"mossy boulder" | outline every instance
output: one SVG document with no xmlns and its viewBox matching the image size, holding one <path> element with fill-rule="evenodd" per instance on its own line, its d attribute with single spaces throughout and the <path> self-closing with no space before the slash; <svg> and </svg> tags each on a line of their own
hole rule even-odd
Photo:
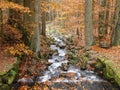
<svg viewBox="0 0 120 90">
<path fill-rule="evenodd" d="M 13 57 L 9 58 L 5 58 L 1 59 L 2 64 L 0 65 L 2 66 L 0 70 L 0 90 L 10 90 L 10 86 L 13 82 L 16 76 L 18 71 L 19 63 L 20 63 L 18 59 L 14 57 L 12 58 Z"/>
<path fill-rule="evenodd" d="M 106 58 L 100 57 L 97 59 L 103 63 L 103 65 L 105 65 L 103 69 L 104 76 L 108 79 L 112 80 L 113 81 L 118 84 L 119 87 L 120 85 L 120 69 L 119 65 L 118 65 L 112 61 L 113 60 Z"/>
</svg>

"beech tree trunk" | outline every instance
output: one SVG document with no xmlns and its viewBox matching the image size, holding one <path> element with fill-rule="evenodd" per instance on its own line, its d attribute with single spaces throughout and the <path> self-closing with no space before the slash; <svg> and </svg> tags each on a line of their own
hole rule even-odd
<svg viewBox="0 0 120 90">
<path fill-rule="evenodd" d="M 2 10 L 0 10 L 0 35 L 2 38 L 3 32 L 3 25 L 2 22 L 3 24 L 2 19 L 3 15 L 2 14 Z"/>
<path fill-rule="evenodd" d="M 46 13 L 44 12 L 42 12 L 42 20 L 41 18 L 42 22 L 42 30 L 41 35 L 46 36 Z"/>
<path fill-rule="evenodd" d="M 33 50 L 36 54 L 37 57 L 39 57 L 40 53 L 40 25 L 39 27 L 40 18 L 39 13 L 40 15 L 40 0 L 35 0 L 31 2 L 31 0 L 25 0 L 24 3 L 25 1 L 25 6 L 29 7 L 31 11 L 31 14 L 29 15 L 27 14 L 26 13 L 24 18 L 26 23 L 27 24 L 31 27 L 29 27 L 31 31 L 35 32 L 34 33 L 31 39 L 31 43 L 30 46 L 31 50 Z"/>
<path fill-rule="evenodd" d="M 89 48 L 93 43 L 93 26 L 92 13 L 92 0 L 85 0 L 85 49 L 89 49 Z"/>
<path fill-rule="evenodd" d="M 101 8 L 100 6 L 99 19 L 99 25 L 98 29 L 99 41 L 99 45 L 100 47 L 107 48 L 108 47 L 108 43 L 106 39 L 108 38 L 106 38 L 107 36 L 107 23 L 108 17 L 109 15 L 107 14 L 109 14 L 107 10 L 107 5 L 108 1 L 106 0 L 100 0 L 100 4 Z"/>
<path fill-rule="evenodd" d="M 9 9 L 5 8 L 7 9 L 0 9 L 0 34 L 3 38 L 4 29 L 3 31 L 4 28 L 3 28 L 6 23 L 8 22 L 9 14 Z M 8 0 L 0 0 L 0 3 L 4 3 Z"/>
<path fill-rule="evenodd" d="M 120 0 L 116 0 L 116 5 L 115 18 L 115 29 L 113 33 L 112 44 L 113 45 L 117 46 L 120 45 Z"/>
<path fill-rule="evenodd" d="M 35 46 L 36 48 L 35 51 L 38 58 L 40 54 L 40 29 L 39 25 L 40 15 L 39 17 L 40 11 L 40 0 L 35 0 L 35 23 L 36 25 L 35 32 L 33 40 L 35 39 L 36 41 L 35 40 L 36 45 Z"/>
</svg>

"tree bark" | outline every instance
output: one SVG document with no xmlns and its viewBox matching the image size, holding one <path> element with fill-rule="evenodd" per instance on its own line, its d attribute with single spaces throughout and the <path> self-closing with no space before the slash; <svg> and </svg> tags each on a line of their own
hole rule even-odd
<svg viewBox="0 0 120 90">
<path fill-rule="evenodd" d="M 0 9 L 0 34 L 3 38 L 4 29 L 5 28 L 3 28 L 6 23 L 8 22 L 9 14 L 9 9 Z M 0 0 L 0 3 L 4 3 L 8 0 Z"/>
<path fill-rule="evenodd" d="M 33 1 L 29 0 L 25 0 L 25 6 L 29 7 L 31 11 L 31 14 L 30 15 L 26 14 L 25 14 L 24 18 L 27 25 L 28 24 L 30 27 L 31 31 L 34 31 L 34 33 L 31 39 L 31 43 L 30 46 L 31 50 L 35 52 L 37 57 L 39 57 L 40 53 L 40 25 L 39 27 L 40 23 L 39 24 L 40 20 L 40 0 L 35 0 Z"/>
<path fill-rule="evenodd" d="M 99 46 L 105 48 L 109 47 L 108 46 L 108 41 L 106 40 L 107 38 L 106 39 L 107 35 L 107 31 L 108 27 L 107 24 L 109 13 L 108 9 L 107 11 L 107 7 L 108 1 L 106 0 L 100 0 L 100 4 L 101 8 L 100 6 L 99 19 L 99 25 L 98 30 L 99 42 Z"/>
<path fill-rule="evenodd" d="M 89 49 L 89 48 L 93 43 L 93 26 L 92 13 L 92 0 L 85 0 L 85 49 Z"/>
<path fill-rule="evenodd" d="M 42 12 L 42 30 L 41 35 L 46 36 L 46 12 Z"/>
<path fill-rule="evenodd" d="M 115 17 L 115 29 L 113 33 L 112 44 L 113 45 L 117 46 L 120 45 L 120 0 L 116 0 L 116 4 L 117 8 L 116 6 Z"/>
</svg>

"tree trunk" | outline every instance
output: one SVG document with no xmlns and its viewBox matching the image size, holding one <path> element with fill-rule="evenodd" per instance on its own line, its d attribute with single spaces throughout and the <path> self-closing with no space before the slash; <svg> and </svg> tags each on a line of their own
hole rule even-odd
<svg viewBox="0 0 120 90">
<path fill-rule="evenodd" d="M 40 10 L 40 0 L 35 0 L 35 13 L 36 11 L 35 20 L 36 28 L 35 32 L 36 32 L 35 38 L 37 38 L 36 41 L 36 52 L 38 58 L 40 54 L 40 31 L 39 22 L 40 18 L 39 20 L 40 17 L 39 16 L 40 12 L 39 14 Z"/>
<path fill-rule="evenodd" d="M 2 37 L 3 33 L 3 25 L 2 22 L 3 24 L 2 19 L 3 15 L 2 14 L 2 10 L 0 10 L 0 37 Z"/>
<path fill-rule="evenodd" d="M 9 9 L 5 8 L 7 9 L 0 9 L 0 34 L 2 38 L 3 36 L 4 30 L 3 29 L 5 28 L 3 28 L 6 23 L 8 22 L 9 14 Z M 0 3 L 4 3 L 8 0 L 0 0 Z"/>
<path fill-rule="evenodd" d="M 99 46 L 104 48 L 108 47 L 107 43 L 108 45 L 106 38 L 107 40 L 106 36 L 107 38 L 107 22 L 106 22 L 108 19 L 108 15 L 106 14 L 109 14 L 107 10 L 107 2 L 108 4 L 107 0 L 100 0 L 100 4 L 101 8 L 100 6 L 99 19 L 99 25 L 98 30 L 99 42 Z"/>
<path fill-rule="evenodd" d="M 120 45 L 120 0 L 116 0 L 116 5 L 115 18 L 115 29 L 113 33 L 112 44 L 112 45 L 116 45 L 114 46 L 119 45 Z"/>
<path fill-rule="evenodd" d="M 46 13 L 44 12 L 42 12 L 42 30 L 41 35 L 46 36 Z"/>
<path fill-rule="evenodd" d="M 25 0 L 25 6 L 29 7 L 31 11 L 31 14 L 29 15 L 27 14 L 26 13 L 24 18 L 27 25 L 28 24 L 30 27 L 31 31 L 34 31 L 34 33 L 31 39 L 31 43 L 30 46 L 31 50 L 33 50 L 36 54 L 37 57 L 39 57 L 40 53 L 40 25 L 39 27 L 40 18 L 39 13 L 40 15 L 40 0 L 34 0 L 32 3 L 31 0 Z"/>
<path fill-rule="evenodd" d="M 39 29 L 40 31 L 39 23 L 40 18 L 39 20 L 40 17 L 39 16 L 40 12 L 39 14 L 40 10 L 40 0 L 35 0 L 35 27 L 34 34 L 32 39 L 31 48 L 34 52 L 35 51 L 37 57 L 39 57 L 40 53 L 40 32 Z"/>
<path fill-rule="evenodd" d="M 85 0 L 85 49 L 89 49 L 89 48 L 93 43 L 93 27 L 92 14 L 92 0 Z"/>
</svg>

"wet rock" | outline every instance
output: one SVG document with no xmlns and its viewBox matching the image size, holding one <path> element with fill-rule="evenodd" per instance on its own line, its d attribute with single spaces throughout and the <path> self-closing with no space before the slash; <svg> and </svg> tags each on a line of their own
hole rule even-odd
<svg viewBox="0 0 120 90">
<path fill-rule="evenodd" d="M 22 78 L 18 80 L 18 83 L 21 83 L 23 85 L 32 85 L 34 83 L 33 79 L 29 78 Z"/>
<path fill-rule="evenodd" d="M 61 67 L 61 70 L 66 71 L 68 70 L 69 66 L 67 63 L 63 63 Z"/>
<path fill-rule="evenodd" d="M 47 57 L 47 59 L 52 59 L 52 54 L 48 54 Z"/>
<path fill-rule="evenodd" d="M 88 81 L 84 81 L 82 82 L 73 82 L 75 83 L 71 82 L 54 82 L 54 84 L 52 85 L 49 86 L 54 90 L 120 90 L 118 89 L 113 88 L 111 84 L 106 82 L 94 82 Z"/>
<path fill-rule="evenodd" d="M 54 56 L 59 54 L 58 53 L 57 51 L 53 53 Z"/>
<path fill-rule="evenodd" d="M 57 71 L 53 74 L 51 74 L 51 77 L 55 78 L 59 78 L 61 74 L 61 72 L 59 71 Z"/>
<path fill-rule="evenodd" d="M 51 76 L 49 75 L 45 75 L 40 77 L 39 78 L 38 82 L 45 82 L 49 80 L 50 78 L 51 80 Z"/>
<path fill-rule="evenodd" d="M 60 46 L 60 49 L 65 49 L 66 46 Z"/>
<path fill-rule="evenodd" d="M 57 51 L 58 47 L 55 46 L 57 45 L 50 45 L 50 49 L 53 51 Z"/>
<path fill-rule="evenodd" d="M 20 88 L 20 83 L 14 82 L 16 83 L 12 84 L 12 89 L 10 90 L 18 90 L 19 86 Z"/>
<path fill-rule="evenodd" d="M 81 70 L 86 70 L 88 68 L 84 67 L 81 67 Z"/>
</svg>

